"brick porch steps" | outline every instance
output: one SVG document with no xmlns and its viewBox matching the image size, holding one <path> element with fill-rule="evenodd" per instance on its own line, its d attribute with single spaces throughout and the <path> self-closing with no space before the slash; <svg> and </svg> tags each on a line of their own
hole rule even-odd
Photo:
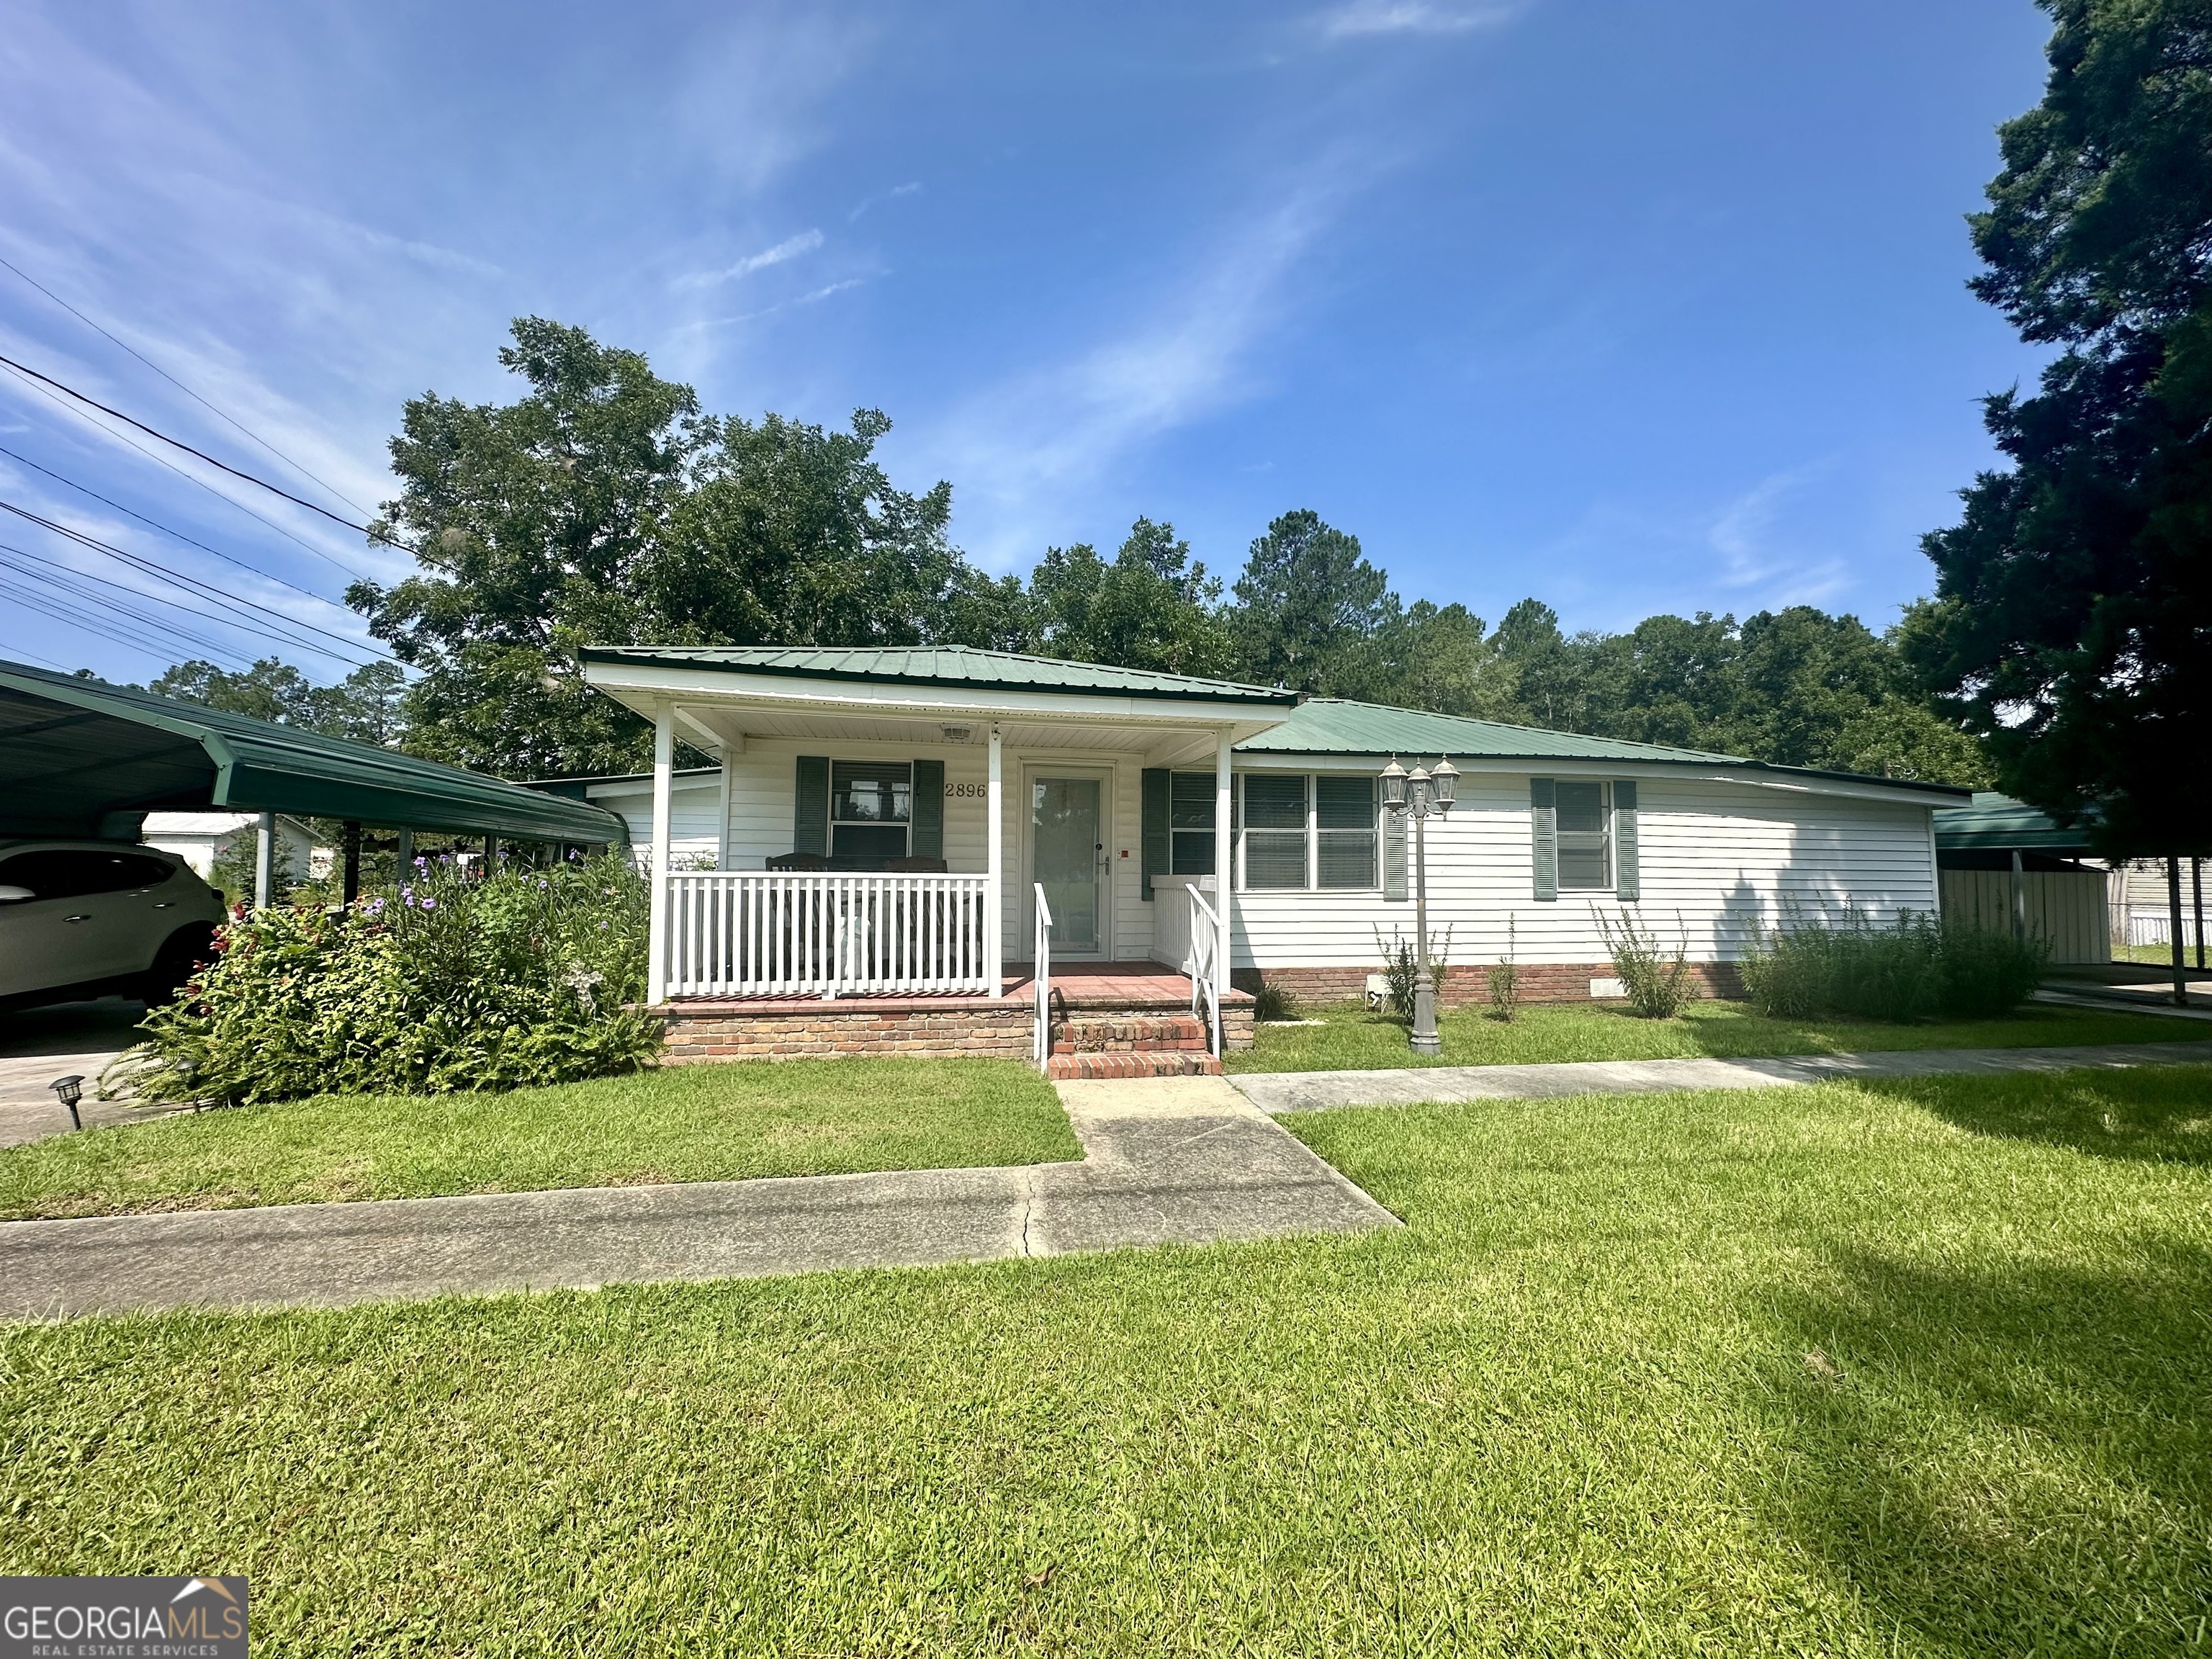
<svg viewBox="0 0 2212 1659">
<path fill-rule="evenodd" d="M 1094 1080 L 1179 1076 L 1218 1076 L 1224 1072 L 1220 1061 L 1210 1054 L 1177 1049 L 1135 1052 L 1072 1052 L 1054 1054 L 1047 1062 L 1045 1076 L 1055 1080 Z"/>
<path fill-rule="evenodd" d="M 1125 1053 L 1158 1051 L 1206 1051 L 1208 1047 L 1204 1022 L 1185 1012 L 1167 1014 L 1131 1012 L 1103 1014 L 1074 1012 L 1053 1024 L 1053 1045 L 1055 1052 Z"/>
</svg>

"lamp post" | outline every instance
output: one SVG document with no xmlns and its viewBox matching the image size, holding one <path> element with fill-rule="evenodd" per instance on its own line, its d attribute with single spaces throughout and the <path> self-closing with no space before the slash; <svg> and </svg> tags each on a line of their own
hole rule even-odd
<svg viewBox="0 0 2212 1659">
<path fill-rule="evenodd" d="M 82 1076 L 72 1074 L 56 1079 L 49 1086 L 70 1113 L 74 1128 L 79 1130 L 82 1127 L 78 1104 L 81 1098 Z"/>
<path fill-rule="evenodd" d="M 1411 1046 L 1414 1053 L 1434 1056 L 1441 1052 L 1441 1039 L 1437 1027 L 1435 981 L 1429 954 L 1429 932 L 1426 925 L 1425 824 L 1428 816 L 1448 813 L 1455 801 L 1457 771 L 1446 758 L 1440 758 L 1433 771 L 1419 764 L 1408 774 L 1395 757 L 1381 775 L 1386 810 L 1411 816 L 1413 827 L 1417 968 Z"/>
</svg>

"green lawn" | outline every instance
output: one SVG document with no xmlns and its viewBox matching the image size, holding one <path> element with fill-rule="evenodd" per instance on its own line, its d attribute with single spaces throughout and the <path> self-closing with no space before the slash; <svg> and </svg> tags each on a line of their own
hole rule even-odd
<svg viewBox="0 0 2212 1659">
<path fill-rule="evenodd" d="M 1015 1164 L 1081 1157 L 1051 1085 L 1018 1061 L 859 1059 L 695 1065 L 562 1086 L 440 1097 L 332 1097 L 181 1115 L 62 1136 L 0 1152 L 0 1219 L 877 1170 Z"/>
<path fill-rule="evenodd" d="M 1747 1056 L 1886 1050 L 2212 1040 L 2212 1024 L 2120 1012 L 2033 1006 L 2002 1019 L 1899 1024 L 1842 1019 L 1797 1021 L 1764 1019 L 1742 1003 L 1706 1000 L 1686 1004 L 1680 1018 L 1663 1022 L 1637 1018 L 1622 1006 L 1595 1005 L 1525 1006 L 1512 1023 L 1498 1022 L 1484 1007 L 1447 1011 L 1438 1018 L 1443 1055 L 1426 1060 L 1411 1054 L 1404 1020 L 1370 1014 L 1356 1004 L 1299 1011 L 1322 1026 L 1260 1026 L 1255 1049 L 1231 1053 L 1226 1069 L 1238 1073 L 1720 1056 Z"/>
<path fill-rule="evenodd" d="M 2212 1607 L 2212 1070 L 2188 1068 L 1314 1114 L 1289 1124 L 1408 1223 L 1389 1235 L 310 1313 L 89 1320 L 0 1330 L 0 1572 L 247 1572 L 259 1654 L 1417 1654 L 2148 1655 L 2205 1651 Z"/>
</svg>

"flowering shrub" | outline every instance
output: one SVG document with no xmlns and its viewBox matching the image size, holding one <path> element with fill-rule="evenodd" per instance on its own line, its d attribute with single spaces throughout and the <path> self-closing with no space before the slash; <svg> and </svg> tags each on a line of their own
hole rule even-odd
<svg viewBox="0 0 2212 1659">
<path fill-rule="evenodd" d="M 1941 1014 L 1964 1018 L 1990 1018 L 2010 1012 L 2035 990 L 2049 957 L 2046 941 L 2021 939 L 1905 912 L 1891 926 L 1881 926 L 1856 908 L 1847 908 L 1833 921 L 1791 915 L 1784 927 L 1761 938 L 1740 964 L 1747 992 L 1759 1012 L 1771 1017 L 1800 1018 L 1833 1014 L 1903 1023 Z"/>
<path fill-rule="evenodd" d="M 624 1006 L 642 1000 L 648 908 L 647 884 L 623 859 L 607 857 L 539 871 L 512 865 L 475 880 L 448 862 L 418 860 L 411 878 L 341 910 L 273 908 L 235 918 L 218 933 L 216 962 L 195 977 L 174 1002 L 149 1012 L 146 1043 L 129 1054 L 131 1085 L 146 1097 L 249 1102 L 335 1092 L 433 1093 L 553 1083 L 632 1069 L 648 1060 L 660 1042 L 657 1024 Z"/>
</svg>

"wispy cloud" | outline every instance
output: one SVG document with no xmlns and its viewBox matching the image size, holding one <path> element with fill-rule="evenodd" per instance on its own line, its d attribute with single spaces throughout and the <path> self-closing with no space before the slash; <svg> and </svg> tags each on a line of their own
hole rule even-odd
<svg viewBox="0 0 2212 1659">
<path fill-rule="evenodd" d="M 917 180 L 901 184 L 886 191 L 866 198 L 850 210 L 847 216 L 848 223 L 855 222 L 865 214 L 878 204 L 921 193 L 923 185 Z"/>
<path fill-rule="evenodd" d="M 1316 20 L 1323 38 L 1332 40 L 1393 34 L 1440 35 L 1464 33 L 1502 26 L 1516 17 L 1524 8 L 1516 3 L 1474 4 L 1434 3 L 1432 0 L 1352 0 L 1347 3 L 1323 14 Z"/>
<path fill-rule="evenodd" d="M 1192 423 L 1260 392 L 1266 376 L 1253 362 L 1257 348 L 1298 306 L 1292 279 L 1359 189 L 1381 170 L 1374 157 L 1343 153 L 1312 164 L 1269 205 L 1249 213 L 1163 291 L 1145 313 L 1090 349 L 985 387 L 915 441 L 920 465 L 960 481 L 964 542 L 988 563 L 1005 564 L 1035 554 L 1045 539 L 1061 533 L 1073 503 L 1133 451 L 1170 430 Z"/>
<path fill-rule="evenodd" d="M 810 228 L 759 252 L 746 256 L 721 270 L 692 273 L 678 278 L 672 286 L 680 289 L 708 287 L 748 276 L 756 271 L 787 262 L 818 249 L 825 241 L 822 232 L 817 228 Z"/>
<path fill-rule="evenodd" d="M 1778 605 L 1820 603 L 1848 586 L 1848 574 L 1842 561 L 1832 558 L 1808 560 L 1802 541 L 1793 537 L 1778 538 L 1775 532 L 1791 496 L 1828 470 L 1832 463 L 1822 460 L 1771 475 L 1726 503 L 1713 518 L 1705 537 L 1708 545 L 1721 556 L 1724 564 L 1717 577 L 1722 586 L 1734 590 L 1757 589 L 1765 603 Z"/>
</svg>

